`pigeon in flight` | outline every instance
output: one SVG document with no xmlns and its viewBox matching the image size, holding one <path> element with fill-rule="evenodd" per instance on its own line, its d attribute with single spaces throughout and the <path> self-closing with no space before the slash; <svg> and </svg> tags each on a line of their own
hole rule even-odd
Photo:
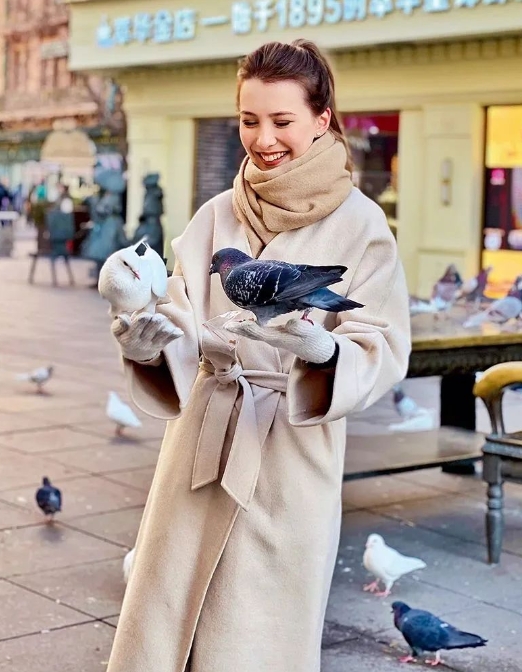
<svg viewBox="0 0 522 672">
<path fill-rule="evenodd" d="M 427 563 L 417 558 L 405 556 L 401 554 L 396 550 L 386 545 L 382 536 L 378 534 L 370 534 L 366 543 L 366 548 L 363 557 L 363 564 L 366 569 L 377 578 L 375 581 L 365 586 L 363 591 L 368 591 L 374 593 L 379 596 L 386 597 L 390 594 L 393 584 L 404 575 L 416 570 L 425 568 Z M 385 590 L 379 593 L 379 584 L 381 580 L 384 584 Z"/>
<path fill-rule="evenodd" d="M 326 266 L 297 265 L 275 260 L 256 260 L 236 248 L 225 248 L 214 253 L 208 275 L 219 273 L 225 294 L 235 304 L 254 313 L 260 325 L 264 325 L 272 318 L 297 310 L 304 310 L 303 319 L 307 319 L 308 314 L 314 307 L 331 312 L 339 312 L 363 307 L 363 305 L 330 291 L 327 286 L 341 281 L 343 273 L 348 269 L 343 265 Z"/>
<path fill-rule="evenodd" d="M 42 486 L 38 488 L 35 497 L 37 503 L 39 507 L 44 513 L 48 521 L 52 522 L 56 513 L 61 511 L 62 501 L 61 491 L 52 485 L 48 477 L 43 477 L 42 482 Z"/>
<path fill-rule="evenodd" d="M 100 270 L 98 288 L 100 295 L 110 303 L 109 313 L 113 318 L 123 313 L 130 314 L 143 311 L 154 313 L 156 305 L 171 302 L 167 292 L 167 271 L 163 259 L 143 240 L 135 244 L 119 250 L 110 255 Z"/>
<path fill-rule="evenodd" d="M 108 398 L 106 409 L 106 413 L 110 420 L 116 423 L 116 428 L 115 432 L 116 436 L 120 437 L 123 435 L 123 431 L 126 427 L 137 428 L 141 427 L 142 424 L 129 405 L 123 402 L 115 392 L 111 391 Z"/>
<path fill-rule="evenodd" d="M 44 385 L 51 377 L 54 370 L 54 366 L 49 366 L 47 367 L 40 367 L 26 373 L 17 374 L 16 379 L 22 381 L 28 381 L 36 384 L 36 390 L 38 394 L 44 394 Z"/>
<path fill-rule="evenodd" d="M 425 662 L 434 666 L 441 664 L 440 650 L 472 648 L 486 646 L 487 640 L 478 635 L 465 632 L 458 629 L 427 611 L 411 608 L 403 602 L 395 601 L 392 605 L 395 626 L 402 634 L 411 649 L 411 654 L 400 659 L 401 663 L 413 661 L 424 652 L 435 653 L 435 658 Z"/>
</svg>

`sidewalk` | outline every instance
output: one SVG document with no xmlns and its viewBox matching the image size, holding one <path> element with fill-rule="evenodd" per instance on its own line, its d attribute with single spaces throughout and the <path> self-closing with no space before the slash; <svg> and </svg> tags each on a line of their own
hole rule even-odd
<svg viewBox="0 0 522 672">
<path fill-rule="evenodd" d="M 128 399 L 117 353 L 109 333 L 107 306 L 89 285 L 88 264 L 81 261 L 72 264 L 78 287 L 68 288 L 64 269 L 58 263 L 58 277 L 64 286 L 52 288 L 47 260 L 39 260 L 35 286 L 27 285 L 29 240 L 17 240 L 14 258 L 0 260 L 1 305 L 0 336 L 0 478 L 0 672 L 97 672 L 106 668 L 124 589 L 121 566 L 126 551 L 133 546 L 163 433 L 163 423 L 141 415 L 143 426 L 118 441 L 104 411 L 109 389 Z M 506 529 L 502 565 L 493 569 L 486 564 L 483 526 L 485 490 L 481 480 L 428 471 L 354 482 L 345 485 L 342 537 L 324 633 L 323 672 L 386 672 L 403 668 L 396 660 L 407 648 L 393 625 L 389 607 L 394 598 L 433 611 L 458 626 L 490 639 L 487 648 L 448 652 L 443 656 L 452 670 L 464 672 L 520 671 L 522 619 L 522 486 L 506 486 Z M 427 561 L 428 568 L 401 580 L 386 601 L 361 591 L 368 578 L 361 562 L 365 539 L 370 532 L 380 532 L 391 545 Z M 376 442 L 386 441 L 386 423 L 397 420 L 389 395 L 368 412 L 350 421 L 352 435 L 377 431 Z M 64 509 L 53 526 L 45 525 L 33 498 L 42 476 L 47 474 L 63 491 Z M 27 383 L 17 381 L 14 374 L 52 363 L 57 368 L 45 395 L 36 395 Z M 406 387 L 421 404 L 434 405 L 437 393 L 435 380 L 406 380 Z M 511 395 L 510 404 L 514 415 L 522 404 L 522 397 Z M 487 430 L 487 422 L 481 409 L 480 427 Z"/>
</svg>

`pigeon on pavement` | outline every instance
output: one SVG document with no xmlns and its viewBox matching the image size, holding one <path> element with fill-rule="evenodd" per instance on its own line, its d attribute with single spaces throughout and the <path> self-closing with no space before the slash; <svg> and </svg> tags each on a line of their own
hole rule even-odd
<svg viewBox="0 0 522 672">
<path fill-rule="evenodd" d="M 259 324 L 263 325 L 273 318 L 297 310 L 304 311 L 303 319 L 307 319 L 307 315 L 314 307 L 331 312 L 339 312 L 363 307 L 363 305 L 330 291 L 326 286 L 343 281 L 341 276 L 348 269 L 343 265 L 326 266 L 297 265 L 275 260 L 256 260 L 234 248 L 225 248 L 214 253 L 208 275 L 219 273 L 225 294 L 236 305 L 254 313 Z"/>
<path fill-rule="evenodd" d="M 401 554 L 396 550 L 386 545 L 382 536 L 378 534 L 370 534 L 366 543 L 366 548 L 363 557 L 363 564 L 366 569 L 377 578 L 375 581 L 365 586 L 363 591 L 368 591 L 374 593 L 379 596 L 386 597 L 390 594 L 393 584 L 404 575 L 416 570 L 425 568 L 427 563 L 417 558 L 405 556 Z M 385 590 L 378 593 L 380 580 L 384 583 Z"/>
<path fill-rule="evenodd" d="M 486 645 L 487 640 L 478 635 L 461 631 L 427 611 L 411 608 L 403 602 L 395 601 L 392 605 L 395 626 L 402 634 L 411 649 L 411 654 L 400 659 L 401 663 L 413 661 L 424 652 L 435 653 L 435 659 L 425 661 L 429 664 L 435 666 L 441 663 L 440 650 L 444 650 L 482 647 Z"/>
<path fill-rule="evenodd" d="M 106 409 L 106 413 L 110 420 L 114 421 L 116 424 L 116 428 L 115 432 L 116 436 L 122 436 L 124 428 L 129 427 L 134 428 L 138 428 L 142 426 L 142 424 L 129 405 L 123 402 L 115 392 L 111 391 L 108 398 Z"/>
<path fill-rule="evenodd" d="M 143 311 L 154 313 L 157 304 L 169 303 L 170 299 L 167 292 L 167 270 L 163 260 L 144 240 L 135 244 L 119 250 L 108 257 L 100 271 L 98 283 L 98 289 L 101 296 L 110 302 L 109 314 L 114 317 L 123 313 L 130 314 Z"/>
<path fill-rule="evenodd" d="M 35 497 L 37 503 L 39 507 L 45 514 L 49 522 L 53 520 L 55 513 L 61 511 L 62 501 L 61 491 L 52 485 L 48 477 L 43 477 L 42 482 L 42 486 L 38 488 Z"/>
<path fill-rule="evenodd" d="M 435 414 L 435 409 L 420 407 L 413 398 L 405 394 L 400 384 L 393 387 L 393 399 L 395 407 L 398 413 L 402 417 L 402 422 L 390 424 L 388 428 L 391 431 L 425 431 L 434 429 L 436 425 Z"/>
<path fill-rule="evenodd" d="M 22 381 L 27 381 L 35 383 L 37 393 L 42 394 L 44 393 L 44 385 L 51 377 L 55 368 L 52 365 L 47 367 L 39 367 L 27 373 L 17 374 L 16 379 Z"/>
</svg>

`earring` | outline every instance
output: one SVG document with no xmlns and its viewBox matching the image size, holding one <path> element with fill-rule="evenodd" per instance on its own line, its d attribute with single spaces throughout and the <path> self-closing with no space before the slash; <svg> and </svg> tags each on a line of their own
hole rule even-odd
<svg viewBox="0 0 522 672">
<path fill-rule="evenodd" d="M 323 134 L 322 132 L 317 132 L 315 135 L 316 138 L 320 138 Z"/>
</svg>

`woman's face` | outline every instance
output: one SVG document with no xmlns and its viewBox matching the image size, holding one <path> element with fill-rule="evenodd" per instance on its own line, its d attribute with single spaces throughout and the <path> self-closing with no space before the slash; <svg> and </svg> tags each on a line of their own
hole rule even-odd
<svg viewBox="0 0 522 672">
<path fill-rule="evenodd" d="M 271 83 L 267 83 L 257 79 L 249 79 L 242 83 L 239 97 L 240 131 L 241 142 L 252 161 L 260 170 L 267 170 L 291 161 L 303 155 L 310 147 L 314 139 L 325 132 L 329 127 L 331 112 L 329 108 L 317 116 L 311 111 L 305 100 L 305 91 L 298 82 L 287 80 Z"/>
</svg>

